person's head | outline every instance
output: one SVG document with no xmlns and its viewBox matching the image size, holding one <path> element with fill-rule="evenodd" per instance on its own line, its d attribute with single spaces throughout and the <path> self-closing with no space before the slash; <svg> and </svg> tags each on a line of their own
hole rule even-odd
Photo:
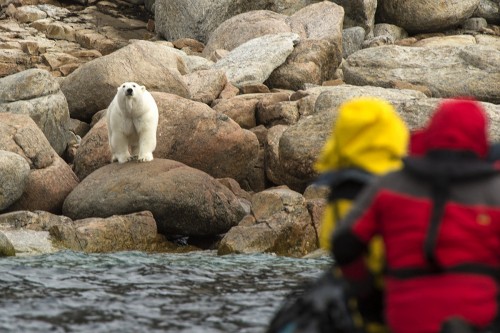
<svg viewBox="0 0 500 333">
<path fill-rule="evenodd" d="M 411 154 L 416 155 L 422 155 L 435 150 L 467 151 L 473 153 L 479 157 L 485 159 L 488 153 L 489 147 L 487 136 L 487 118 L 483 109 L 479 103 L 473 100 L 468 99 L 448 99 L 439 104 L 436 110 L 425 128 L 412 134 L 410 149 Z"/>
<path fill-rule="evenodd" d="M 401 158 L 406 155 L 409 137 L 409 132 L 405 124 L 391 104 L 382 99 L 373 97 L 361 97 L 344 102 L 339 108 L 336 120 L 333 125 L 332 133 L 325 145 L 315 167 L 318 172 L 334 171 L 345 168 L 360 168 L 375 174 L 380 174 L 401 167 Z"/>
</svg>

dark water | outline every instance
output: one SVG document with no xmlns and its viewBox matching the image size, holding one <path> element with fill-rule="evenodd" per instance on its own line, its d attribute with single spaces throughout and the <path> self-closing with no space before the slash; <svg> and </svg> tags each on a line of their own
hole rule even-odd
<svg viewBox="0 0 500 333">
<path fill-rule="evenodd" d="M 201 332 L 263 332 L 272 315 L 284 298 L 292 289 L 300 288 L 302 283 L 316 277 L 329 263 L 328 259 L 296 259 L 262 254 L 217 256 L 212 252 L 194 252 L 186 254 L 150 254 L 135 252 L 90 255 L 71 252 L 60 252 L 54 254 L 0 259 L 0 332 Z"/>
</svg>

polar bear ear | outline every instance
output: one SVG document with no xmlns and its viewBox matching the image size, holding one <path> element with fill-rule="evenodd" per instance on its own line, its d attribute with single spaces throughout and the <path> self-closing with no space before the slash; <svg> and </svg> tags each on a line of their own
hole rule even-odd
<svg viewBox="0 0 500 333">
<path fill-rule="evenodd" d="M 141 91 L 145 91 L 146 89 L 146 87 L 144 86 L 140 86 L 141 90 Z"/>
</svg>

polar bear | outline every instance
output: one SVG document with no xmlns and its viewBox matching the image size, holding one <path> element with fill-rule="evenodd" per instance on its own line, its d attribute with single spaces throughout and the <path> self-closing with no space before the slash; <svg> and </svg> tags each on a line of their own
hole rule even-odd
<svg viewBox="0 0 500 333">
<path fill-rule="evenodd" d="M 112 162 L 119 161 L 117 162 L 122 163 L 135 159 L 140 162 L 153 161 L 153 152 L 156 147 L 156 134 L 159 116 L 157 104 L 151 94 L 147 91 L 145 87 L 133 82 L 126 82 L 117 88 L 117 93 L 107 109 L 106 116 L 108 129 L 109 143 L 112 155 Z"/>
</svg>

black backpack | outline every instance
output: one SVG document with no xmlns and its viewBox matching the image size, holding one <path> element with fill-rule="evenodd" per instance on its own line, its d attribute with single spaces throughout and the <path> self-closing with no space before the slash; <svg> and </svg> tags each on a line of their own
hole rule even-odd
<svg viewBox="0 0 500 333">
<path fill-rule="evenodd" d="M 361 333 L 365 331 L 355 325 L 354 314 L 358 310 L 349 307 L 355 299 L 350 294 L 348 283 L 343 279 L 335 275 L 335 265 L 327 270 L 317 279 L 305 286 L 303 292 L 290 294 L 273 318 L 266 333 Z M 335 202 L 340 199 L 354 200 L 361 191 L 373 178 L 373 174 L 359 168 L 348 168 L 337 171 L 324 173 L 313 183 L 318 186 L 325 185 L 330 188 L 329 202 Z M 337 209 L 334 209 L 334 214 L 339 218 Z"/>
<path fill-rule="evenodd" d="M 325 271 L 320 278 L 307 285 L 302 293 L 294 293 L 290 294 L 272 320 L 266 332 L 267 333 L 363 333 L 360 329 L 355 327 L 352 312 L 349 307 L 349 293 L 347 283 L 342 279 L 335 276 L 333 269 Z"/>
</svg>

